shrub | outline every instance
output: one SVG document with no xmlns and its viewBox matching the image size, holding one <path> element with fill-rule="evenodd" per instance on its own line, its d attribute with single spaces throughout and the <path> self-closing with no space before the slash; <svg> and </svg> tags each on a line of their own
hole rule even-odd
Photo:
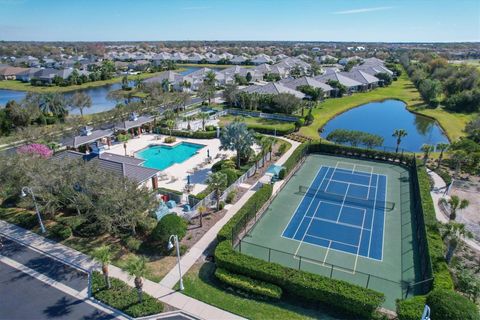
<svg viewBox="0 0 480 320">
<path fill-rule="evenodd" d="M 238 176 L 235 170 L 233 169 L 223 169 L 218 172 L 220 172 L 224 173 L 227 177 L 227 186 L 229 186 L 233 184 L 238 178 Z"/>
<path fill-rule="evenodd" d="M 247 127 L 250 130 L 252 130 L 258 133 L 274 135 L 281 136 L 287 135 L 295 131 L 295 124 L 292 123 L 287 126 L 278 128 L 274 126 L 270 126 L 258 124 L 248 124 Z"/>
<path fill-rule="evenodd" d="M 279 147 L 278 149 L 278 153 L 280 154 L 284 154 L 286 152 L 288 145 L 287 147 L 287 143 L 283 142 L 282 142 Z"/>
<path fill-rule="evenodd" d="M 124 238 L 124 243 L 127 249 L 130 251 L 135 252 L 133 251 L 138 251 L 142 243 L 142 241 L 132 236 L 130 236 L 125 239 Z"/>
<path fill-rule="evenodd" d="M 164 139 L 164 143 L 167 143 L 168 144 L 176 142 L 176 137 L 172 136 L 168 136 L 170 137 L 165 137 Z"/>
<path fill-rule="evenodd" d="M 26 229 L 32 229 L 38 224 L 38 220 L 36 216 L 36 215 L 28 213 L 22 213 L 18 215 L 17 220 L 18 225 Z"/>
<path fill-rule="evenodd" d="M 153 217 L 149 216 L 139 221 L 139 223 L 137 227 L 137 231 L 142 234 L 145 235 L 149 235 L 154 229 L 157 224 L 157 220 L 156 217 Z"/>
<path fill-rule="evenodd" d="M 164 306 L 160 301 L 145 293 L 143 293 L 143 299 L 142 303 L 138 303 L 138 296 L 136 291 L 134 288 L 130 287 L 124 282 L 115 278 L 110 278 L 111 285 L 111 289 L 106 289 L 103 275 L 99 272 L 96 271 L 92 273 L 92 293 L 94 297 L 102 302 L 127 314 L 133 317 L 141 317 L 155 314 L 163 312 Z"/>
<path fill-rule="evenodd" d="M 220 201 L 219 204 L 219 210 L 223 210 L 224 206 L 225 206 L 225 202 L 224 201 Z"/>
<path fill-rule="evenodd" d="M 212 169 L 211 167 L 212 172 L 217 172 L 223 169 L 235 169 L 236 165 L 235 164 L 232 160 L 228 159 L 226 160 L 221 160 L 212 165 Z"/>
<path fill-rule="evenodd" d="M 205 131 L 216 131 L 216 126 L 212 125 L 206 125 L 205 127 Z"/>
<path fill-rule="evenodd" d="M 283 165 L 286 171 L 286 173 L 288 173 L 297 165 L 299 160 L 301 159 L 305 152 L 308 145 L 309 144 L 304 143 L 303 144 L 299 146 L 295 149 L 287 160 Z"/>
<path fill-rule="evenodd" d="M 183 137 L 191 138 L 196 139 L 212 139 L 216 138 L 216 131 L 190 131 L 172 130 L 171 133 L 172 136 Z M 166 135 L 170 135 L 170 130 L 169 130 L 165 128 L 156 128 L 155 131 L 157 133 Z"/>
<path fill-rule="evenodd" d="M 236 190 L 233 190 L 228 193 L 225 201 L 227 204 L 231 204 L 235 198 L 236 194 Z"/>
<path fill-rule="evenodd" d="M 399 320 L 416 320 L 421 319 L 426 300 L 426 296 L 415 296 L 405 300 L 398 300 L 396 306 L 396 310 Z"/>
<path fill-rule="evenodd" d="M 179 241 L 186 235 L 187 224 L 185 220 L 175 214 L 167 214 L 160 220 L 151 235 L 152 239 L 153 240 L 158 243 L 159 247 L 166 248 L 170 235 L 178 235 Z"/>
<path fill-rule="evenodd" d="M 49 231 L 53 237 L 60 240 L 64 240 L 70 238 L 72 235 L 72 229 L 69 227 L 60 223 L 57 223 L 57 224 L 50 228 Z"/>
<path fill-rule="evenodd" d="M 239 275 L 229 272 L 225 269 L 217 268 L 215 272 L 215 276 L 221 281 L 228 285 L 239 289 L 243 291 L 271 298 L 279 299 L 282 294 L 282 289 L 275 285 L 261 281 L 250 278 L 245 276 Z"/>
<path fill-rule="evenodd" d="M 74 215 L 76 216 L 67 216 L 55 218 L 57 219 L 55 220 L 69 227 L 73 230 L 77 229 L 78 227 L 86 221 L 86 218 L 82 216 Z"/>
<path fill-rule="evenodd" d="M 427 297 L 426 302 L 429 306 L 431 310 L 431 319 L 467 320 L 476 320 L 480 319 L 479 311 L 476 305 L 465 297 L 452 290 L 438 289 L 434 289 Z"/>
<path fill-rule="evenodd" d="M 282 168 L 279 173 L 278 176 L 279 179 L 284 179 L 286 175 L 286 169 L 284 168 Z"/>
</svg>

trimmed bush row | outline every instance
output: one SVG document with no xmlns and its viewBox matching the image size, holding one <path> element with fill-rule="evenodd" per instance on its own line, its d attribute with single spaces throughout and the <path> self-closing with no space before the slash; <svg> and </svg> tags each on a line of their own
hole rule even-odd
<svg viewBox="0 0 480 320">
<path fill-rule="evenodd" d="M 384 301 L 384 294 L 339 280 L 331 279 L 318 275 L 285 267 L 275 263 L 270 263 L 266 261 L 236 252 L 233 248 L 230 240 L 226 240 L 219 243 L 215 251 L 215 260 L 218 267 L 243 275 L 279 286 L 285 292 L 297 297 L 314 303 L 319 302 L 332 306 L 349 313 L 366 318 L 370 318 L 372 314 Z"/>
<path fill-rule="evenodd" d="M 417 168 L 418 181 L 420 190 L 422 209 L 423 207 L 425 225 L 427 232 L 427 240 L 431 259 L 434 278 L 434 288 L 439 289 L 448 289 L 452 290 L 454 287 L 453 281 L 444 257 L 445 249 L 438 227 L 438 223 L 436 219 L 435 211 L 433 201 L 430 194 L 430 184 L 429 177 L 423 165 L 418 164 Z"/>
<path fill-rule="evenodd" d="M 220 231 L 217 236 L 219 243 L 215 251 L 215 260 L 218 267 L 248 277 L 279 286 L 283 291 L 300 298 L 313 302 L 319 302 L 335 306 L 344 311 L 367 318 L 379 307 L 384 300 L 383 294 L 351 284 L 347 282 L 328 278 L 318 275 L 285 267 L 275 263 L 270 263 L 263 260 L 239 253 L 232 248 L 231 240 L 233 227 L 245 217 L 253 215 L 270 198 L 272 191 L 272 185 L 265 185 L 256 192 Z M 296 156 L 297 161 L 300 156 Z"/>
<path fill-rule="evenodd" d="M 124 282 L 115 278 L 110 278 L 111 284 L 111 289 L 106 289 L 103 275 L 99 272 L 96 271 L 92 273 L 92 293 L 94 297 L 100 301 L 133 317 L 139 317 L 151 315 L 163 312 L 164 307 L 162 303 L 148 294 L 143 293 L 143 299 L 142 303 L 138 303 L 138 297 L 136 289 L 130 287 Z"/>
<path fill-rule="evenodd" d="M 245 276 L 239 275 L 229 272 L 225 269 L 217 268 L 215 272 L 215 276 L 221 281 L 228 285 L 253 294 L 264 296 L 269 298 L 280 299 L 282 293 L 282 289 L 275 285 L 261 281 L 250 278 Z"/>
<path fill-rule="evenodd" d="M 247 215 L 251 215 L 255 213 L 260 209 L 262 205 L 266 203 L 272 194 L 273 189 L 273 185 L 265 184 L 251 197 L 247 201 L 243 206 L 224 226 L 217 235 L 217 238 L 219 242 L 223 241 L 228 239 L 231 240 L 233 227 Z"/>
<path fill-rule="evenodd" d="M 155 133 L 159 134 L 170 135 L 174 136 L 190 138 L 195 139 L 211 139 L 216 138 L 216 131 L 191 131 L 173 130 L 171 131 L 165 128 L 158 127 L 155 129 Z"/>
<path fill-rule="evenodd" d="M 278 136 L 282 136 L 287 135 L 294 132 L 295 130 L 295 125 L 293 122 L 292 124 L 287 127 L 289 128 L 277 128 L 275 131 L 275 127 L 258 124 L 249 124 L 248 123 L 247 128 L 259 133 L 272 135 L 275 134 Z"/>
<path fill-rule="evenodd" d="M 399 320 L 417 320 L 421 319 L 423 311 L 426 301 L 426 296 L 417 296 L 404 300 L 397 300 L 396 310 L 397 314 Z"/>
<path fill-rule="evenodd" d="M 426 303 L 431 307 L 431 319 L 467 320 L 476 320 L 480 319 L 479 311 L 476 305 L 465 297 L 452 290 L 439 289 L 435 289 L 427 296 Z"/>
</svg>

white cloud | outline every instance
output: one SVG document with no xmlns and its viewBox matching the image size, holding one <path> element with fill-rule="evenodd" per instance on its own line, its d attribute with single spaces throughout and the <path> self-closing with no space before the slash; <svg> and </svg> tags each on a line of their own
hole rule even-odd
<svg viewBox="0 0 480 320">
<path fill-rule="evenodd" d="M 377 11 L 381 11 L 390 10 L 394 8 L 395 7 L 390 7 L 386 6 L 384 7 L 377 7 L 363 8 L 347 10 L 343 11 L 337 11 L 332 13 L 335 14 L 339 14 L 343 15 L 348 14 L 355 14 L 371 12 Z"/>
</svg>

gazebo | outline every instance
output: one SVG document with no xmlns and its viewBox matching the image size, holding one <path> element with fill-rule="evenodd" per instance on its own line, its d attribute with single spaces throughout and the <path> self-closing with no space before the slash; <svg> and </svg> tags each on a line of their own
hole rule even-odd
<svg viewBox="0 0 480 320">
<path fill-rule="evenodd" d="M 123 121 L 115 125 L 115 130 L 118 131 L 132 134 L 132 136 L 139 135 L 142 133 L 141 130 L 142 126 L 146 126 L 145 125 L 153 122 L 154 118 L 150 116 L 139 116 L 135 113 L 134 112 L 129 115 L 129 120 Z"/>
</svg>

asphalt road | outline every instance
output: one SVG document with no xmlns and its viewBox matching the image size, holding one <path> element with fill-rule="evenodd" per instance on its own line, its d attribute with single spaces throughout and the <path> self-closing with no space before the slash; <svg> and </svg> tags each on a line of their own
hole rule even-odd
<svg viewBox="0 0 480 320">
<path fill-rule="evenodd" d="M 115 318 L 82 301 L 75 298 L 1 262 L 0 263 L 0 319 L 5 320 L 17 320 L 70 319 L 80 319 L 89 320 L 112 319 Z"/>
</svg>

